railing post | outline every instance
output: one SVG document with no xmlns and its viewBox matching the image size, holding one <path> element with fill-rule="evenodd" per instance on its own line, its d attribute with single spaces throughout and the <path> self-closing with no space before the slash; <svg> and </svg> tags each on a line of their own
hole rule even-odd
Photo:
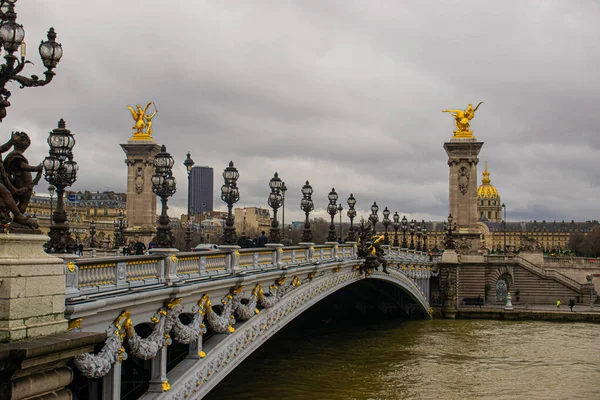
<svg viewBox="0 0 600 400">
<path fill-rule="evenodd" d="M 102 379 L 102 400 L 108 400 L 117 399 L 121 398 L 121 362 L 116 362 L 112 367 L 110 371 Z"/>
<path fill-rule="evenodd" d="M 229 273 L 235 273 L 239 272 L 239 261 L 238 250 L 242 247 L 235 245 L 222 245 L 218 248 L 228 252 L 226 259 L 226 268 Z"/>
<path fill-rule="evenodd" d="M 346 242 L 346 244 L 350 244 L 352 245 L 351 250 L 350 258 L 357 258 L 357 242 L 353 242 L 349 241 L 350 242 Z"/>
<path fill-rule="evenodd" d="M 305 248 L 305 255 L 306 261 L 312 263 L 314 260 L 314 243 L 310 242 L 303 242 L 299 243 L 299 245 Z"/>
<path fill-rule="evenodd" d="M 206 256 L 200 256 L 199 261 L 199 273 L 201 276 L 205 274 L 206 274 Z"/>
<path fill-rule="evenodd" d="M 117 277 L 116 284 L 117 288 L 122 288 L 127 286 L 127 273 L 126 262 L 119 262 L 116 267 L 116 271 Z"/>
<path fill-rule="evenodd" d="M 282 264 L 282 258 L 283 252 L 282 248 L 285 246 L 283 244 L 273 243 L 267 243 L 265 246 L 271 250 L 273 251 L 272 258 L 273 265 L 278 268 L 281 268 Z"/>
<path fill-rule="evenodd" d="M 151 359 L 151 377 L 148 392 L 161 393 L 163 392 L 163 385 L 167 379 L 167 346 L 163 346 L 158 352 L 155 357 Z"/>
<path fill-rule="evenodd" d="M 70 261 L 65 264 L 66 286 L 66 297 L 75 297 L 79 292 L 79 268 L 74 262 Z"/>
<path fill-rule="evenodd" d="M 178 262 L 177 255 L 180 251 L 178 249 L 170 248 L 155 248 L 152 250 L 153 254 L 161 254 L 165 256 L 161 262 L 163 268 L 160 268 L 161 272 L 159 279 L 159 281 L 163 281 L 163 279 L 168 283 L 173 283 L 179 281 L 179 277 L 177 274 L 177 266 Z"/>
<path fill-rule="evenodd" d="M 203 337 L 201 334 L 198 338 L 190 343 L 189 348 L 188 356 L 185 358 L 192 359 L 200 359 L 200 352 L 202 352 L 203 346 Z"/>
</svg>

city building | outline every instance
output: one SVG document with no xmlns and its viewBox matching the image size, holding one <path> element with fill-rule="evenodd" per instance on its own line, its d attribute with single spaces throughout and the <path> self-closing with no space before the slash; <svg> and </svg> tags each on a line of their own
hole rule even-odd
<svg viewBox="0 0 600 400">
<path fill-rule="evenodd" d="M 499 192 L 491 183 L 490 175 L 486 161 L 485 169 L 482 174 L 482 183 L 477 189 L 477 213 L 479 217 L 478 226 L 481 233 L 481 241 L 487 251 L 502 252 L 506 246 L 506 251 L 515 251 L 521 248 L 523 239 L 535 244 L 539 249 L 549 253 L 568 249 L 568 245 L 571 235 L 576 234 L 586 235 L 593 229 L 599 225 L 598 221 L 594 220 L 579 222 L 573 220 L 569 222 L 561 221 L 520 221 L 503 223 L 502 204 Z M 425 245 L 430 249 L 443 248 L 443 241 L 445 234 L 442 222 L 427 222 L 428 237 Z"/>
<path fill-rule="evenodd" d="M 190 172 L 189 185 L 190 183 L 189 194 L 190 214 L 200 214 L 213 211 L 214 207 L 213 201 L 214 187 L 214 173 L 213 168 L 206 166 L 194 166 Z"/>
<path fill-rule="evenodd" d="M 89 232 L 90 222 L 94 221 L 96 225 L 96 239 L 97 245 L 106 247 L 110 246 L 114 233 L 114 221 L 124 213 L 126 204 L 126 194 L 112 191 L 96 192 L 86 191 L 80 192 L 66 191 L 64 195 L 64 206 L 73 236 L 78 243 L 88 244 L 90 237 Z M 34 195 L 29 202 L 26 213 L 36 219 L 42 232 L 48 234 L 51 223 L 51 212 L 56 209 L 56 194 L 54 197 Z"/>
<path fill-rule="evenodd" d="M 258 236 L 261 231 L 269 231 L 271 218 L 270 217 L 270 210 L 268 209 L 256 207 L 247 207 L 243 208 L 234 208 L 235 225 L 236 231 L 239 233 L 243 232 L 250 236 Z"/>
</svg>

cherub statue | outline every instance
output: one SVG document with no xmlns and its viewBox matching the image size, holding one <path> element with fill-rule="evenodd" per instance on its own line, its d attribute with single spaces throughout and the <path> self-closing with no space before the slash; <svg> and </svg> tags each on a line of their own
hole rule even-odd
<svg viewBox="0 0 600 400">
<path fill-rule="evenodd" d="M 11 222 L 7 210 L 11 212 L 13 216 L 12 221 L 14 224 L 13 228 L 21 226 L 26 229 L 33 230 L 37 229 L 38 225 L 31 219 L 24 215 L 30 200 L 32 194 L 33 188 L 38 182 L 41 177 L 42 165 L 30 166 L 23 153 L 29 146 L 31 142 L 28 136 L 25 132 L 13 132 L 9 141 L 0 147 L 0 154 L 7 151 L 12 147 L 15 147 L 2 164 L 0 156 L 0 223 L 5 224 Z M 37 177 L 33 180 L 31 172 L 37 172 Z"/>
<path fill-rule="evenodd" d="M 130 106 L 126 106 L 130 111 L 135 123 L 132 129 L 134 132 L 134 138 L 137 136 L 151 137 L 152 132 L 151 127 L 152 121 L 151 123 L 152 118 L 157 114 L 157 110 L 152 114 L 145 114 L 152 103 L 154 102 L 150 102 L 142 109 L 140 105 L 136 103 L 136 109 Z M 146 129 L 146 132 L 143 130 Z"/>
<path fill-rule="evenodd" d="M 151 137 L 152 135 L 152 118 L 156 115 L 158 111 L 156 107 L 155 110 L 152 114 L 145 114 L 144 119 L 145 117 L 147 127 L 146 132 L 147 135 Z"/>
<path fill-rule="evenodd" d="M 483 102 L 480 102 L 474 109 L 472 105 L 473 104 L 469 104 L 466 110 L 462 110 L 454 109 L 443 110 L 442 112 L 447 112 L 455 117 L 455 123 L 457 130 L 454 131 L 454 137 L 467 138 L 473 137 L 473 133 L 470 129 L 470 120 L 473 119 L 475 112 Z"/>
</svg>

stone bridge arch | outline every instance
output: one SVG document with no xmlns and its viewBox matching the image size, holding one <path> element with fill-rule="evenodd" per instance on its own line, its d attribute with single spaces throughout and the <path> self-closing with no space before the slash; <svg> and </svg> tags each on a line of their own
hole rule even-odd
<svg viewBox="0 0 600 400">
<path fill-rule="evenodd" d="M 426 262 L 406 262 L 390 260 L 387 274 L 380 270 L 364 274 L 359 269 L 360 261 L 346 261 L 304 267 L 288 270 L 269 271 L 262 274 L 239 276 L 234 279 L 210 282 L 210 285 L 196 286 L 171 292 L 167 301 L 151 302 L 147 294 L 136 294 L 138 302 L 131 312 L 124 311 L 108 329 L 109 337 L 104 349 L 96 355 L 86 354 L 76 357 L 75 364 L 88 377 L 104 377 L 103 390 L 113 390 L 103 394 L 103 398 L 118 397 L 121 380 L 121 362 L 128 357 L 140 357 L 153 362 L 148 392 L 144 394 L 143 399 L 173 399 L 202 398 L 249 355 L 295 318 L 322 300 L 356 282 L 374 280 L 385 282 L 395 286 L 415 303 L 409 307 L 418 308 L 426 317 L 431 315 L 428 301 L 431 266 Z M 189 355 L 167 372 L 168 352 L 173 343 L 182 341 L 189 344 Z M 151 316 L 155 331 L 145 339 L 130 329 L 133 325 L 138 325 L 146 320 L 153 306 L 155 311 Z M 204 342 L 203 337 L 209 324 L 214 335 Z M 139 345 L 133 354 L 123 354 L 123 347 L 133 348 Z M 99 320 L 107 318 L 101 314 L 111 313 L 105 309 L 94 316 Z M 186 314 L 191 323 L 176 324 Z M 222 307 L 212 307 L 207 301 L 209 297 L 211 301 Z M 185 292 L 187 297 L 174 299 Z M 103 366 L 103 371 L 98 371 L 98 366 Z M 262 296 L 260 288 L 265 288 Z"/>
<path fill-rule="evenodd" d="M 429 305 L 424 292 L 414 280 L 398 270 L 390 269 L 389 275 L 378 270 L 366 277 L 356 269 L 336 272 L 305 282 L 285 295 L 272 307 L 262 311 L 214 346 L 205 346 L 207 353 L 206 358 L 200 362 L 192 363 L 186 360 L 171 371 L 172 392 L 151 397 L 157 399 L 169 399 L 202 398 L 246 358 L 291 321 L 330 295 L 354 283 L 367 279 L 377 280 L 389 283 L 403 290 L 426 316 L 431 317 Z"/>
</svg>

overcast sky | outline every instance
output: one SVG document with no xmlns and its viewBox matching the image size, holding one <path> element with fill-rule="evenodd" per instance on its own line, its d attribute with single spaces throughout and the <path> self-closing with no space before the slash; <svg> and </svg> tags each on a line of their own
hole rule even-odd
<svg viewBox="0 0 600 400">
<path fill-rule="evenodd" d="M 160 111 L 153 121 L 154 138 L 171 152 L 177 164 L 178 191 L 171 201 L 171 216 L 186 210 L 187 182 L 183 161 L 188 150 L 197 164 L 215 168 L 215 204 L 224 207 L 218 197 L 222 171 L 232 159 L 239 170 L 240 206 L 267 206 L 268 182 L 276 170 L 287 185 L 286 218 L 301 219 L 300 188 L 307 179 L 313 185 L 316 211 L 323 215 L 328 191 L 334 186 L 343 200 L 353 191 L 359 211 L 366 213 L 372 202 L 418 219 L 440 220 L 448 214 L 448 165 L 443 143 L 452 137 L 453 118 L 440 110 L 485 101 L 470 124 L 476 137 L 485 143 L 480 154 L 479 182 L 485 159 L 489 162 L 492 181 L 507 206 L 508 220 L 598 220 L 600 123 L 600 7 L 597 1 L 397 1 L 301 0 L 296 1 L 20 0 L 17 4 L 18 21 L 25 26 L 28 58 L 35 63 L 24 71 L 43 76 L 37 46 L 49 27 L 54 26 L 65 51 L 53 82 L 46 87 L 20 89 L 12 82 L 11 106 L 1 126 L 0 141 L 8 140 L 11 130 L 25 130 L 35 141 L 28 153 L 31 164 L 41 161 L 47 152 L 46 136 L 62 116 L 76 137 L 75 157 L 81 168 L 75 189 L 126 191 L 126 158 L 119 145 L 131 137 L 132 118 L 125 106 L 154 101 Z M 45 181 L 36 190 L 46 191 Z"/>
</svg>

